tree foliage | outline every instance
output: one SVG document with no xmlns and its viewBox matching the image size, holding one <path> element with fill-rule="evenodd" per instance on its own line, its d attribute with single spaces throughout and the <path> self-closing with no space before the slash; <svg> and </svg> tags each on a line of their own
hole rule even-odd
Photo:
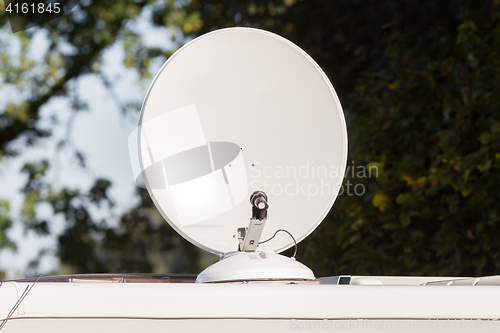
<svg viewBox="0 0 500 333">
<path fill-rule="evenodd" d="M 8 101 L 0 112 L 0 157 L 9 158 L 23 152 L 21 142 L 31 145 L 52 132 L 40 124 L 40 109 L 54 97 L 71 99 L 72 114 L 85 110 L 85 101 L 81 101 L 72 88 L 76 80 L 88 74 L 101 77 L 107 87 L 112 88 L 101 69 L 103 51 L 113 45 L 120 44 L 125 52 L 125 66 L 136 70 L 145 81 L 150 78 L 148 69 L 153 60 L 167 57 L 187 40 L 214 29 L 233 26 L 252 26 L 272 31 L 290 39 L 308 52 L 323 68 L 335 86 L 346 112 L 349 137 L 349 161 L 378 168 L 378 177 L 358 178 L 348 175 L 346 180 L 363 185 L 366 191 L 362 196 L 340 196 L 328 217 L 314 233 L 299 246 L 299 259 L 311 267 L 318 276 L 336 274 L 393 274 L 470 275 L 493 274 L 500 272 L 498 191 L 500 159 L 500 59 L 499 1 L 363 1 L 277 0 L 215 1 L 87 0 L 69 14 L 35 29 L 16 34 L 21 46 L 20 55 L 10 55 L 7 44 L 0 44 L 0 74 L 2 89 L 13 89 L 21 98 Z M 55 189 L 45 175 L 52 165 L 49 159 L 28 164 L 22 169 L 28 177 L 23 192 L 25 199 L 21 216 L 26 226 L 43 234 L 52 233 L 51 222 L 38 219 L 37 206 L 48 204 L 55 215 L 65 217 L 65 229 L 59 237 L 58 254 L 64 271 L 81 272 L 183 271 L 196 273 L 200 268 L 200 252 L 173 232 L 156 211 L 145 191 L 139 190 L 140 204 L 119 218 L 119 225 L 113 228 L 92 216 L 93 207 L 113 207 L 107 192 L 112 183 L 104 179 L 96 179 L 93 187 L 84 193 L 76 189 Z M 154 26 L 169 29 L 173 47 L 167 50 L 147 45 L 135 28 L 140 17 L 147 17 Z M 31 59 L 28 52 L 34 31 L 46 30 L 50 46 L 42 61 Z M 12 223 L 8 201 L 0 201 L 0 246 L 12 246 L 4 234 Z M 124 113 L 130 112 L 126 105 L 118 105 Z M 0 17 L 0 24 L 7 25 L 6 17 Z M 67 142 L 61 142 L 60 149 L 67 148 Z"/>
<path fill-rule="evenodd" d="M 396 29 L 385 39 L 384 67 L 380 70 L 365 72 L 360 78 L 353 94 L 349 126 L 351 144 L 350 159 L 379 166 L 379 177 L 359 180 L 367 187 L 367 194 L 361 197 L 343 197 L 336 209 L 342 208 L 341 219 L 335 218 L 327 232 L 335 240 L 342 253 L 338 266 L 340 270 L 362 274 L 389 274 L 480 275 L 497 274 L 500 270 L 500 221 L 498 207 L 500 196 L 497 190 L 500 179 L 500 56 L 500 29 L 498 13 L 491 8 L 471 8 L 459 16 L 454 30 L 446 30 L 437 23 L 418 36 L 412 30 Z"/>
</svg>

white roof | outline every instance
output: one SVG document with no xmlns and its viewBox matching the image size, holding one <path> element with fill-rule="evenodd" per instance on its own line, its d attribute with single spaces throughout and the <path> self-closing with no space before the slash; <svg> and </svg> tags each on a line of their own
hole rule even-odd
<svg viewBox="0 0 500 333">
<path fill-rule="evenodd" d="M 11 318 L 172 318 L 205 318 L 304 319 L 431 319 L 435 318 L 446 319 L 488 319 L 500 318 L 500 308 L 497 303 L 500 298 L 500 289 L 496 286 L 391 286 L 280 284 L 210 284 L 172 283 L 158 284 L 128 283 L 42 283 L 38 282 L 33 288 L 15 312 Z M 5 318 L 25 289 L 27 283 L 5 282 L 0 289 L 0 319 Z"/>
</svg>

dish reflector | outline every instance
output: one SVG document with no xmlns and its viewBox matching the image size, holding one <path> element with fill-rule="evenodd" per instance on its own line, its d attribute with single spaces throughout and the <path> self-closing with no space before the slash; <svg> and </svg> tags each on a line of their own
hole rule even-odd
<svg viewBox="0 0 500 333">
<path fill-rule="evenodd" d="M 262 235 L 262 240 L 271 237 L 277 229 L 286 229 L 300 242 L 317 227 L 331 208 L 341 186 L 347 158 L 347 135 L 344 117 L 339 100 L 329 80 L 316 63 L 301 49 L 282 37 L 262 30 L 247 28 L 231 28 L 214 31 L 192 41 L 177 51 L 162 67 L 150 87 L 143 105 L 138 128 L 131 135 L 129 141 L 134 176 L 138 185 L 145 185 L 159 211 L 175 230 L 192 243 L 208 251 L 219 254 L 238 250 L 238 240 L 235 236 L 237 228 L 247 227 L 251 215 L 250 194 L 257 190 L 265 191 L 269 199 L 268 219 Z M 295 244 L 286 233 L 278 233 L 275 238 L 259 246 L 259 250 L 280 252 Z"/>
</svg>

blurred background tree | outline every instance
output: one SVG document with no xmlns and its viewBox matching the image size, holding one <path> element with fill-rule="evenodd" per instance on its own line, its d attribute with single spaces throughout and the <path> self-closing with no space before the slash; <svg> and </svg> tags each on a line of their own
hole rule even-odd
<svg viewBox="0 0 500 333">
<path fill-rule="evenodd" d="M 378 177 L 364 178 L 348 173 L 346 181 L 365 186 L 363 196 L 340 195 L 327 218 L 314 233 L 299 245 L 298 259 L 313 269 L 317 276 L 344 274 L 413 275 L 477 275 L 500 274 L 500 219 L 498 210 L 500 178 L 500 6 L 499 0 L 449 1 L 272 0 L 220 1 L 122 0 L 83 1 L 69 14 L 51 22 L 15 35 L 22 47 L 21 55 L 13 57 L 5 44 L 0 44 L 0 80 L 3 90 L 14 90 L 22 99 L 0 105 L 0 159 L 13 159 L 29 147 L 50 136 L 52 132 L 40 124 L 40 109 L 53 98 L 64 97 L 71 102 L 70 116 L 89 108 L 73 88 L 76 80 L 91 75 L 99 77 L 113 96 L 113 82 L 108 79 L 100 66 L 105 50 L 117 44 L 124 49 L 124 65 L 137 71 L 141 82 L 151 81 L 150 65 L 156 60 L 164 60 L 188 40 L 214 29 L 236 26 L 251 26 L 275 32 L 291 40 L 309 53 L 326 72 L 336 89 L 345 110 L 349 135 L 349 162 L 353 165 L 378 167 Z M 111 226 L 91 213 L 96 209 L 113 209 L 114 201 L 109 195 L 110 181 L 98 177 L 88 191 L 54 187 L 47 175 L 53 164 L 51 156 L 25 164 L 21 171 L 28 177 L 22 192 L 25 200 L 19 217 L 26 229 L 45 235 L 54 233 L 51 220 L 40 218 L 39 209 L 45 203 L 55 216 L 64 216 L 64 230 L 58 234 L 57 255 L 62 266 L 57 273 L 112 272 L 180 272 L 197 273 L 216 258 L 207 256 L 176 234 L 162 219 L 144 190 L 138 189 L 139 204 L 119 216 L 117 225 Z M 137 30 L 137 23 L 145 19 L 153 26 L 170 31 L 169 49 L 151 47 Z M 5 234 L 14 222 L 9 200 L 4 198 L 0 203 L 0 247 L 16 247 Z M 30 58 L 28 51 L 36 31 L 44 29 L 50 46 L 40 62 Z M 117 105 L 125 117 L 140 110 L 136 104 L 122 104 L 117 98 Z M 58 150 L 72 149 L 69 140 L 60 140 Z M 35 271 L 43 252 L 33 262 L 28 274 Z M 85 156 L 74 151 L 81 166 L 85 168 Z M 0 26 L 8 26 L 8 19 L 0 13 Z"/>
</svg>

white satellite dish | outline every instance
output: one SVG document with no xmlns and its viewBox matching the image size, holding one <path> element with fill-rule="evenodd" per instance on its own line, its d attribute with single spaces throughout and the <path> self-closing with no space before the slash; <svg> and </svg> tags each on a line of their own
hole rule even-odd
<svg viewBox="0 0 500 333">
<path fill-rule="evenodd" d="M 161 68 L 150 87 L 143 104 L 138 128 L 129 140 L 135 179 L 138 184 L 144 183 L 160 213 L 176 231 L 198 247 L 226 258 L 208 269 L 198 277 L 201 282 L 239 279 L 315 278 L 310 270 L 294 260 L 276 254 L 292 246 L 306 237 L 320 224 L 332 206 L 341 186 L 347 160 L 347 135 L 343 111 L 334 89 L 321 68 L 299 47 L 276 34 L 252 28 L 232 28 L 214 31 L 193 40 L 177 51 Z M 252 251 L 260 241 L 272 239 L 259 245 L 253 257 L 277 260 L 267 269 L 253 261 L 251 256 L 234 256 L 242 253 L 238 230 L 249 226 L 252 210 L 249 196 L 256 191 L 266 192 L 269 206 L 266 224 Z M 273 274 L 269 270 L 273 266 L 287 266 L 291 261 L 290 271 Z M 213 270 L 227 272 L 221 277 Z"/>
</svg>

